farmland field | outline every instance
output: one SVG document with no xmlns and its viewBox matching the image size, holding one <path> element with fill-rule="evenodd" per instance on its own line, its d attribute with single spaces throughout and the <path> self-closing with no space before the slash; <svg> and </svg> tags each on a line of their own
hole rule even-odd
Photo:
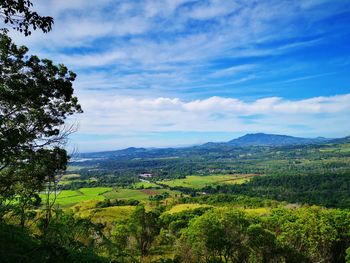
<svg viewBox="0 0 350 263">
<path fill-rule="evenodd" d="M 97 188 L 82 188 L 78 190 L 62 190 L 58 195 L 56 200 L 56 204 L 58 204 L 64 207 L 70 206 L 83 201 L 94 200 L 104 200 L 105 198 L 103 194 L 112 190 L 112 188 L 104 187 L 101 187 Z"/>
<path fill-rule="evenodd" d="M 161 181 L 157 183 L 159 183 L 167 185 L 170 187 L 185 187 L 199 189 L 210 185 L 227 184 L 241 184 L 250 180 L 249 179 L 256 175 L 250 174 L 246 174 L 244 175 L 239 174 L 235 175 L 221 175 L 199 176 L 187 176 L 186 178 L 182 179 L 177 179 L 166 181 Z"/>
<path fill-rule="evenodd" d="M 195 203 L 191 203 L 189 204 L 178 204 L 174 206 L 169 210 L 166 212 L 164 213 L 171 214 L 178 213 L 187 210 L 191 210 L 204 207 L 212 207 L 208 205 L 199 204 Z"/>
<path fill-rule="evenodd" d="M 114 189 L 114 190 L 109 192 L 105 194 L 105 197 L 111 199 L 128 199 L 143 200 L 147 199 L 150 194 L 147 194 L 147 192 L 141 190 L 125 189 Z M 159 192 L 154 193 L 155 194 Z"/>
<path fill-rule="evenodd" d="M 83 188 L 76 190 L 62 190 L 58 195 L 55 203 L 63 207 L 68 207 L 72 206 L 81 202 L 90 201 L 100 201 L 106 199 L 131 199 L 141 201 L 145 201 L 149 199 L 149 196 L 162 194 L 167 191 L 172 197 L 176 194 L 180 194 L 180 192 L 163 189 L 135 189 L 103 187 L 98 187 L 96 188 Z M 42 194 L 42 200 L 44 197 Z"/>
</svg>

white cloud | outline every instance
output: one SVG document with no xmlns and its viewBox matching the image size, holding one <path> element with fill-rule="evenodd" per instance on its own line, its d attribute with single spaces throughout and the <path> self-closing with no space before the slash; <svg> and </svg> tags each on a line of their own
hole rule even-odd
<svg viewBox="0 0 350 263">
<path fill-rule="evenodd" d="M 212 76 L 217 77 L 231 76 L 236 74 L 238 73 L 247 72 L 257 67 L 257 65 L 253 64 L 243 64 L 241 65 L 235 66 L 219 70 L 213 73 Z"/>
<path fill-rule="evenodd" d="M 338 119 L 347 118 L 350 108 L 350 94 L 327 97 L 318 97 L 294 101 L 276 97 L 270 97 L 248 102 L 233 98 L 213 97 L 201 100 L 184 101 L 177 98 L 161 98 L 139 99 L 128 97 L 108 97 L 97 94 L 91 96 L 81 96 L 81 102 L 85 112 L 80 118 L 80 132 L 85 133 L 98 134 L 129 133 L 182 131 L 187 132 L 223 132 L 262 131 L 271 130 L 278 132 L 294 125 L 302 125 L 311 127 L 321 134 L 327 124 L 332 123 Z M 330 126 L 329 129 L 339 132 L 349 131 L 350 127 L 349 123 L 341 123 L 337 126 Z"/>
<path fill-rule="evenodd" d="M 205 2 L 205 1 L 199 5 L 194 7 L 188 14 L 190 18 L 202 20 L 210 19 L 215 18 L 222 16 L 224 16 L 236 11 L 240 6 L 237 2 L 224 0 L 210 0 L 212 1 Z"/>
</svg>

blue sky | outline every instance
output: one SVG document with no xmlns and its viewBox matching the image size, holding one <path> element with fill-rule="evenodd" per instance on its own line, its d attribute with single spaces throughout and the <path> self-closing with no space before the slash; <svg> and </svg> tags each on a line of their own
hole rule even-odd
<svg viewBox="0 0 350 263">
<path fill-rule="evenodd" d="M 271 0 L 203 0 L 199 1 L 181 0 L 146 0 L 142 1 L 82 0 L 38 0 L 34 6 L 40 13 L 53 16 L 55 20 L 54 30 L 46 35 L 39 32 L 28 38 L 12 33 L 16 42 L 29 46 L 32 53 L 63 63 L 78 74 L 75 89 L 85 113 L 69 120 L 78 124 L 78 131 L 71 137 L 70 146 L 82 151 L 112 150 L 132 146 L 156 147 L 189 145 L 211 141 L 224 141 L 250 132 L 266 132 L 310 137 L 315 136 L 340 137 L 350 134 L 350 11 L 350 2 L 345 0 L 297 0 L 293 1 Z"/>
</svg>

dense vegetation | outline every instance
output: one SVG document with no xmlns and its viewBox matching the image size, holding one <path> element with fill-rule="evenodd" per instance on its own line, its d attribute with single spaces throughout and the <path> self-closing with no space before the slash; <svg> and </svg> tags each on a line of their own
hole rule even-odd
<svg viewBox="0 0 350 263">
<path fill-rule="evenodd" d="M 258 196 L 298 203 L 313 204 L 331 207 L 348 208 L 350 200 L 350 178 L 350 146 L 347 140 L 339 142 L 323 144 L 278 146 L 274 147 L 258 146 L 238 148 L 220 145 L 208 148 L 204 146 L 178 149 L 153 149 L 149 150 L 131 149 L 107 155 L 106 153 L 94 154 L 86 161 L 72 164 L 79 164 L 80 181 L 64 185 L 62 189 L 75 189 L 80 187 L 111 186 L 127 187 L 136 182 L 140 173 L 147 172 L 153 175 L 148 181 L 156 183 L 160 186 L 194 195 L 199 192 L 216 193 L 243 194 L 253 196 Z M 243 184 L 206 184 L 213 174 L 239 175 L 243 177 L 253 175 L 249 181 Z M 196 176 L 201 176 L 197 186 L 192 182 Z M 88 180 L 95 177 L 93 182 Z M 121 158 L 117 153 L 123 155 Z"/>
<path fill-rule="evenodd" d="M 152 173 L 155 177 L 160 179 L 184 177 L 184 175 L 197 175 L 239 173 L 248 174 L 248 173 L 263 174 L 295 174 L 324 173 L 328 171 L 335 171 L 339 172 L 348 170 L 349 159 L 350 155 L 349 146 L 347 143 L 328 143 L 330 144 L 310 145 L 266 146 L 237 147 L 228 145 L 202 146 L 172 149 L 128 149 L 115 152 L 81 155 L 88 157 L 77 162 L 72 162 L 73 165 L 77 165 L 82 168 L 79 172 L 83 177 L 96 176 L 108 176 L 113 177 L 136 176 L 140 173 L 147 172 Z"/>
<path fill-rule="evenodd" d="M 245 147 L 238 147 L 237 141 L 175 149 L 141 149 L 131 148 L 120 151 L 80 155 L 78 160 L 72 161 L 66 172 L 68 157 L 62 146 L 68 132 L 63 126 L 68 115 L 82 112 L 72 86 L 75 74 L 62 65 L 55 65 L 49 60 L 27 55 L 28 48 L 15 46 L 5 29 L 0 35 L 0 239 L 0 262 L 228 262 L 350 262 L 350 149 L 349 138 L 338 140 L 316 139 L 311 142 L 286 136 L 268 137 L 273 141 L 262 146 L 253 146 L 244 138 Z M 54 20 L 50 17 L 44 17 L 31 10 L 31 0 L 0 2 L 0 17 L 14 28 L 27 35 L 38 28 L 45 32 L 50 31 Z M 280 140 L 302 142 L 287 146 Z"/>
<path fill-rule="evenodd" d="M 113 182 L 106 187 L 84 188 L 73 190 L 64 190 L 57 196 L 56 201 L 64 210 L 56 208 L 53 213 L 53 219 L 58 212 L 58 220 L 67 213 L 75 223 L 90 227 L 76 237 L 81 247 L 76 251 L 64 252 L 66 256 L 83 251 L 83 255 L 100 260 L 122 262 L 312 262 L 345 262 L 350 245 L 349 178 L 349 143 L 336 144 L 278 147 L 263 147 L 264 154 L 259 157 L 255 154 L 257 147 L 244 148 L 236 150 L 247 153 L 232 161 L 233 165 L 246 161 L 253 167 L 264 167 L 265 172 L 260 174 L 245 174 L 242 170 L 240 174 L 212 175 L 152 177 L 140 181 L 137 174 L 129 176 L 133 179 L 127 184 L 122 184 L 122 188 Z M 80 183 L 99 186 L 102 176 L 86 176 L 86 170 L 97 171 L 104 163 L 94 166 L 89 161 L 78 166 L 70 166 L 65 175 L 61 177 L 59 188 L 79 187 Z M 32 225 L 25 236 L 34 240 L 39 248 L 45 235 L 41 234 L 39 239 L 33 239 L 32 233 L 40 232 L 40 224 L 33 224 L 29 219 L 25 226 Z M 334 207 L 339 209 L 326 209 L 321 206 Z M 32 218 L 40 217 L 40 212 L 36 213 Z M 111 173 L 115 170 L 105 168 Z M 109 176 L 118 180 L 118 176 Z M 316 204 L 320 206 L 311 206 L 307 204 Z"/>
<path fill-rule="evenodd" d="M 239 186 L 235 185 L 222 185 L 214 187 L 207 187 L 202 189 L 208 193 L 244 194 L 251 196 L 259 196 L 279 200 L 283 200 L 294 203 L 315 204 L 328 207 L 349 208 L 350 206 L 350 195 L 349 191 L 350 187 L 350 173 L 331 173 L 327 174 L 293 175 L 268 176 L 256 177 L 249 182 Z"/>
</svg>

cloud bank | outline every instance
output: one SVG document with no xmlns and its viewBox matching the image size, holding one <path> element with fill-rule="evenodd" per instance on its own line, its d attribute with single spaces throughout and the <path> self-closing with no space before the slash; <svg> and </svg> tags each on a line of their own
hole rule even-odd
<svg viewBox="0 0 350 263">
<path fill-rule="evenodd" d="M 242 134 L 248 132 L 258 132 L 283 133 L 304 136 L 327 136 L 332 135 L 345 136 L 350 129 L 349 115 L 350 109 L 350 94 L 326 97 L 317 97 L 299 100 L 289 100 L 277 97 L 270 97 L 249 101 L 245 101 L 233 98 L 215 97 L 199 100 L 184 101 L 178 98 L 166 98 L 138 99 L 127 97 L 106 97 L 96 94 L 92 97 L 82 97 L 81 101 L 86 113 L 79 118 L 80 127 L 79 132 L 87 136 L 105 136 L 114 140 L 101 140 L 98 145 L 102 148 L 118 148 L 126 146 L 166 146 L 197 143 L 193 136 L 182 141 L 177 138 L 167 138 L 157 137 L 156 134 L 167 133 L 225 133 L 233 138 L 235 134 Z M 154 134 L 155 136 L 139 141 L 146 134 Z"/>
</svg>

